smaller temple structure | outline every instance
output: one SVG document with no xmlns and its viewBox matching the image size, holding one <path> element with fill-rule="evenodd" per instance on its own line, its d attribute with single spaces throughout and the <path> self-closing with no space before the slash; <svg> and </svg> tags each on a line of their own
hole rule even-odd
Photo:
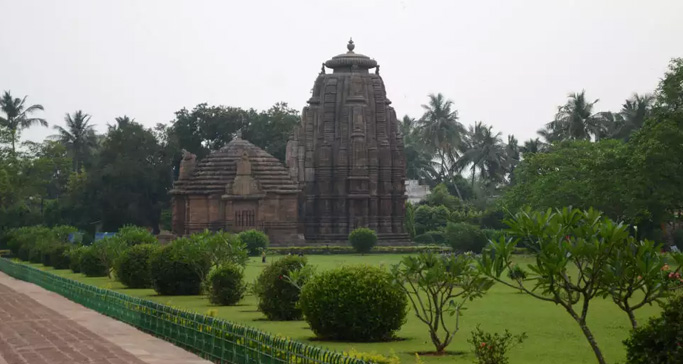
<svg viewBox="0 0 683 364">
<path fill-rule="evenodd" d="M 184 235 L 208 229 L 235 232 L 251 229 L 263 230 L 274 245 L 293 244 L 303 243 L 303 237 L 298 234 L 298 197 L 300 190 L 296 182 L 292 180 L 287 169 L 274 157 L 247 141 L 237 137 L 220 150 L 213 152 L 199 162 L 193 154 L 184 151 L 178 178 L 171 192 L 172 198 L 172 230 L 174 234 Z"/>
</svg>

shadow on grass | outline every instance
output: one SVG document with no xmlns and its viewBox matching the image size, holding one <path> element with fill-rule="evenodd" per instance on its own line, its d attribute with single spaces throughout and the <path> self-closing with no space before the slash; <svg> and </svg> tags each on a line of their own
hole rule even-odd
<svg viewBox="0 0 683 364">
<path fill-rule="evenodd" d="M 410 340 L 410 338 L 395 337 L 390 339 L 374 341 L 365 341 L 343 340 L 336 340 L 314 337 L 310 337 L 305 340 L 313 342 L 323 342 L 346 343 L 351 343 L 366 344 L 377 343 L 398 342 Z"/>
<path fill-rule="evenodd" d="M 434 351 L 421 351 L 419 352 L 406 352 L 407 354 L 412 355 L 418 354 L 419 356 L 424 357 L 434 357 L 455 356 L 462 356 L 468 353 L 464 351 L 446 351 L 443 353 L 437 353 Z"/>
</svg>

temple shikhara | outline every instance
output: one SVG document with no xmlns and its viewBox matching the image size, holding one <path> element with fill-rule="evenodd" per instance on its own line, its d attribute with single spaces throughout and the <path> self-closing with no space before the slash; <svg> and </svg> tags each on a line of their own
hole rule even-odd
<svg viewBox="0 0 683 364">
<path fill-rule="evenodd" d="M 377 232 L 380 244 L 404 244 L 410 242 L 404 230 L 405 204 L 405 164 L 402 137 L 399 132 L 396 114 L 386 94 L 384 83 L 379 74 L 379 66 L 375 60 L 354 52 L 354 44 L 350 40 L 347 51 L 325 62 L 314 84 L 312 96 L 303 111 L 301 123 L 295 130 L 287 146 L 286 166 L 263 150 L 238 137 L 222 148 L 197 163 L 193 154 L 186 152 L 181 163 L 180 175 L 171 192 L 173 203 L 173 233 L 182 235 L 206 229 L 233 231 L 256 229 L 266 232 L 274 245 L 299 245 L 305 243 L 346 243 L 349 232 L 358 227 L 369 227 Z"/>
</svg>

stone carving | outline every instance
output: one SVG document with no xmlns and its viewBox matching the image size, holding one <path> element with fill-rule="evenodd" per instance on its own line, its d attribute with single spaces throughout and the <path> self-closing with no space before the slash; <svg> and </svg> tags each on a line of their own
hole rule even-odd
<svg viewBox="0 0 683 364">
<path fill-rule="evenodd" d="M 245 149 L 240 159 L 236 163 L 236 175 L 234 181 L 226 187 L 226 192 L 230 195 L 244 196 L 260 194 L 261 192 L 258 181 L 252 177 L 251 165 L 248 154 Z"/>
<path fill-rule="evenodd" d="M 179 179 L 185 179 L 189 178 L 192 174 L 195 168 L 196 164 L 196 155 L 182 148 L 182 158 L 180 163 L 179 174 Z"/>
<path fill-rule="evenodd" d="M 405 188 L 405 164 L 402 139 L 399 132 L 395 112 L 390 105 L 382 78 L 376 73 L 369 73 L 370 69 L 377 68 L 377 62 L 369 57 L 354 52 L 355 45 L 351 39 L 347 46 L 347 52 L 334 57 L 323 64 L 334 72 L 319 74 L 314 84 L 312 96 L 302 113 L 302 120 L 288 143 L 286 161 L 292 177 L 298 182 L 302 192 L 299 203 L 300 219 L 305 227 L 304 232 L 308 242 L 346 242 L 349 232 L 358 227 L 365 226 L 377 231 L 380 243 L 389 244 L 409 243 L 408 237 L 404 230 Z"/>
</svg>

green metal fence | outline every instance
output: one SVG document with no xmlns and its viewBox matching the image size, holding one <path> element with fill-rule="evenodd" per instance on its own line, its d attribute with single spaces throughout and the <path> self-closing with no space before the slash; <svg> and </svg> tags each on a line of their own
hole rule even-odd
<svg viewBox="0 0 683 364">
<path fill-rule="evenodd" d="M 200 314 L 184 311 L 147 300 L 88 285 L 0 257 L 0 270 L 11 276 L 21 280 L 36 284 L 91 309 L 129 324 L 197 354 L 216 363 L 252 364 L 368 364 L 363 360 L 262 332 L 255 329 Z"/>
</svg>

